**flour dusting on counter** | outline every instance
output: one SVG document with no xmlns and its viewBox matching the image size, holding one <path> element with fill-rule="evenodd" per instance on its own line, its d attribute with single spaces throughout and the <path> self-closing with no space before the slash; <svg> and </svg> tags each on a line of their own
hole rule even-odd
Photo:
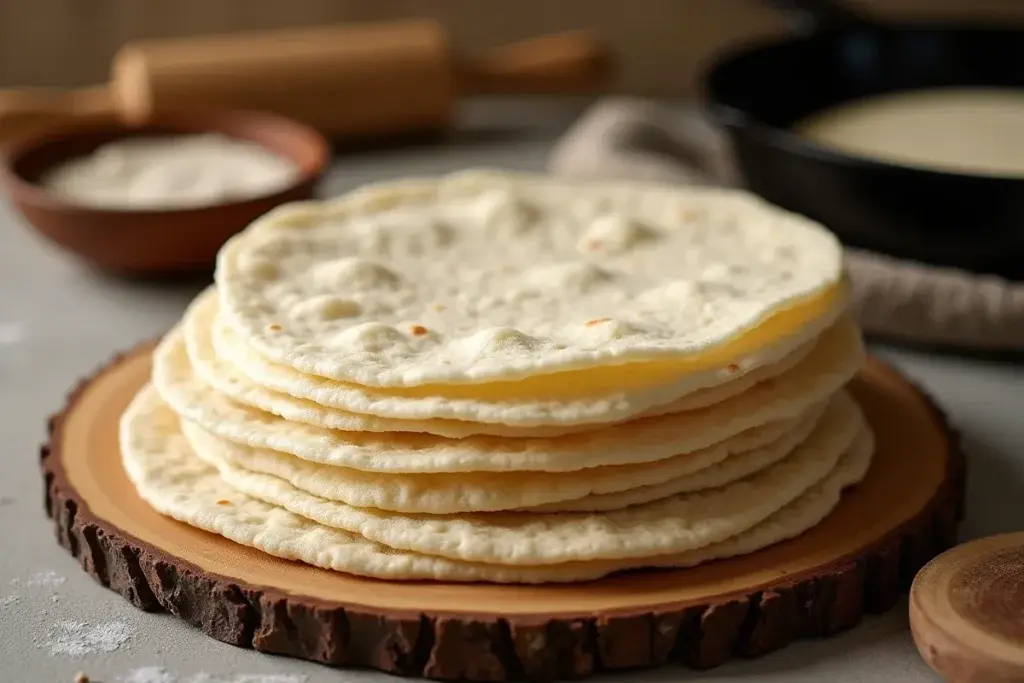
<svg viewBox="0 0 1024 683">
<path fill-rule="evenodd" d="M 143 667 L 131 671 L 125 676 L 118 679 L 119 683 L 305 683 L 307 677 L 302 674 L 209 674 L 204 672 L 182 677 L 177 677 L 161 667 Z"/>
<path fill-rule="evenodd" d="M 131 671 L 125 676 L 118 679 L 119 683 L 176 683 L 175 679 L 171 674 L 161 667 L 142 667 Z"/>
<path fill-rule="evenodd" d="M 14 322 L 0 322 L 0 346 L 7 346 L 17 344 L 23 340 L 26 335 L 25 324 Z"/>
<path fill-rule="evenodd" d="M 123 620 L 94 625 L 69 619 L 65 619 L 56 623 L 50 631 L 45 645 L 51 655 L 80 656 L 99 653 L 109 653 L 120 649 L 130 641 L 133 634 L 128 625 Z"/>
<path fill-rule="evenodd" d="M 51 570 L 47 570 L 38 572 L 30 577 L 27 582 L 27 586 L 38 587 L 44 587 L 53 588 L 61 585 L 66 582 L 66 578 Z"/>
<path fill-rule="evenodd" d="M 297 179 L 299 170 L 295 164 L 255 143 L 219 134 L 198 134 L 177 136 L 128 138 L 103 145 L 92 153 L 57 166 L 40 179 L 40 185 L 66 200 L 95 207 L 117 209 L 172 209 L 191 208 L 258 197 L 282 190 Z"/>
</svg>

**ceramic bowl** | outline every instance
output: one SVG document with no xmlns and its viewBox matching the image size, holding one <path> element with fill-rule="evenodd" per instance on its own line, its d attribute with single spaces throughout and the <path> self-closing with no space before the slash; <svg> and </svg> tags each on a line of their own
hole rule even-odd
<svg viewBox="0 0 1024 683">
<path fill-rule="evenodd" d="M 150 277 L 211 270 L 218 251 L 225 241 L 259 216 L 284 203 L 310 198 L 330 159 L 330 145 L 317 131 L 297 122 L 271 114 L 235 111 L 196 112 L 163 114 L 142 125 L 132 125 L 109 117 L 89 118 L 38 129 L 7 144 L 0 179 L 13 206 L 37 232 L 94 267 L 121 275 Z M 296 182 L 277 192 L 248 199 L 180 209 L 114 209 L 86 206 L 55 195 L 38 183 L 40 176 L 53 166 L 88 154 L 105 143 L 130 137 L 196 134 L 218 133 L 251 141 L 294 162 L 300 170 Z"/>
</svg>

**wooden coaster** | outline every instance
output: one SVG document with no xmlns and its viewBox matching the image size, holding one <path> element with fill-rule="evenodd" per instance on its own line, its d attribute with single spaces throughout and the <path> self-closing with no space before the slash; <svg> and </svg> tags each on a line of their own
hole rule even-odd
<svg viewBox="0 0 1024 683">
<path fill-rule="evenodd" d="M 852 386 L 878 437 L 878 453 L 866 480 L 848 492 L 838 507 L 823 523 L 799 537 L 749 555 L 687 569 L 631 572 L 581 584 L 534 586 L 393 582 L 365 579 L 274 558 L 158 515 L 137 496 L 121 468 L 117 439 L 118 417 L 134 393 L 149 378 L 151 345 L 118 358 L 72 392 L 63 411 L 50 419 L 50 441 L 42 448 L 42 467 L 46 480 L 46 507 L 55 522 L 57 538 L 93 577 L 142 609 L 169 611 L 217 639 L 240 646 L 342 666 L 369 667 L 396 674 L 453 680 L 548 680 L 677 661 L 700 669 L 718 665 L 732 656 L 753 656 L 775 650 L 797 638 L 831 634 L 856 625 L 863 613 L 888 610 L 924 563 L 952 543 L 963 500 L 963 457 L 940 411 L 904 378 L 875 360 Z"/>
<path fill-rule="evenodd" d="M 947 551 L 928 564 L 915 579 L 910 598 L 910 622 L 915 642 L 926 662 L 951 683 L 1021 683 L 1024 679 L 1024 533 L 1014 533 L 976 540 Z"/>
</svg>

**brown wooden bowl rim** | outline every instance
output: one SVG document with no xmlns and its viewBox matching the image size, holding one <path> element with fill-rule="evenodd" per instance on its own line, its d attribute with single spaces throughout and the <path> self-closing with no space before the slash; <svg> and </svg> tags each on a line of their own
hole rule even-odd
<svg viewBox="0 0 1024 683">
<path fill-rule="evenodd" d="M 0 181 L 6 188 L 12 201 L 50 212 L 115 218 L 142 218 L 158 216 L 179 215 L 184 218 L 211 211 L 263 211 L 286 200 L 298 188 L 315 183 L 325 172 L 331 157 L 330 142 L 313 127 L 294 119 L 264 111 L 236 109 L 204 109 L 166 110 L 141 123 L 107 115 L 93 115 L 43 126 L 22 134 L 9 141 L 0 155 Z M 308 158 L 270 147 L 260 135 L 243 138 L 296 163 L 300 174 L 294 181 L 274 192 L 238 200 L 180 208 L 124 209 L 89 206 L 61 198 L 19 172 L 18 165 L 25 157 L 49 146 L 62 146 L 77 138 L 112 134 L 108 141 L 130 137 L 149 131 L 164 134 L 176 131 L 184 134 L 221 133 L 230 137 L 240 137 L 236 131 L 243 126 L 262 132 L 272 130 L 283 131 L 313 152 Z M 48 167 L 67 161 L 76 155 L 68 154 L 55 159 Z"/>
</svg>

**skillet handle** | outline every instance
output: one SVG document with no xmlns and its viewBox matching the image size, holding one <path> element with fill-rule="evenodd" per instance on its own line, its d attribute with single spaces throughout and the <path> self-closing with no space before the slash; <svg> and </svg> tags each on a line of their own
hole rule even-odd
<svg viewBox="0 0 1024 683">
<path fill-rule="evenodd" d="M 827 29 L 877 26 L 876 22 L 863 14 L 848 7 L 839 0 L 764 0 L 765 4 L 783 12 L 797 31 L 803 33 L 811 33 Z"/>
</svg>

